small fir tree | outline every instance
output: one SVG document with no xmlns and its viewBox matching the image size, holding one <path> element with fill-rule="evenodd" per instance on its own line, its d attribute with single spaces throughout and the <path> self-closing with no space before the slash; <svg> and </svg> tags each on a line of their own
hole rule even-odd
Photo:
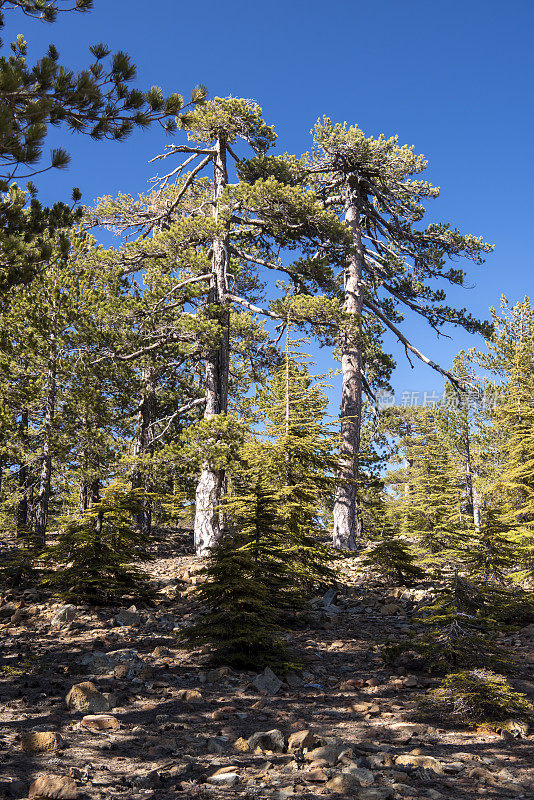
<svg viewBox="0 0 534 800">
<path fill-rule="evenodd" d="M 399 585 L 411 585 L 415 582 L 424 578 L 426 573 L 417 563 L 417 556 L 411 544 L 398 534 L 385 518 L 383 528 L 379 535 L 374 537 L 362 554 L 360 563 L 365 570 L 376 573 L 386 581 Z"/>
<path fill-rule="evenodd" d="M 272 442 L 272 482 L 280 487 L 281 499 L 279 510 L 293 559 L 294 578 L 308 594 L 316 583 L 331 583 L 336 579 L 332 563 L 340 557 L 338 552 L 322 542 L 326 533 L 325 518 L 329 500 L 333 494 L 336 463 L 334 455 L 335 439 L 324 420 L 327 402 L 324 392 L 325 384 L 312 378 L 308 369 L 308 356 L 299 350 L 302 340 L 291 340 L 288 324 L 284 362 L 274 372 L 268 384 L 259 394 L 259 403 L 266 420 L 265 434 Z"/>
<path fill-rule="evenodd" d="M 150 560 L 146 538 L 138 528 L 132 524 L 132 515 L 139 514 L 143 506 L 144 494 L 141 490 L 133 490 L 120 481 L 114 481 L 103 490 L 102 499 L 95 503 L 83 514 L 66 522 L 59 535 L 57 543 L 46 549 L 44 561 L 55 565 L 55 569 L 45 576 L 44 583 L 54 589 L 63 597 L 71 599 L 87 599 L 95 603 L 105 603 L 125 593 L 134 592 L 138 595 L 148 596 L 149 590 L 145 575 L 135 562 Z"/>
<path fill-rule="evenodd" d="M 201 620 L 181 633 L 187 641 L 209 643 L 213 646 L 212 661 L 240 668 L 261 669 L 266 666 L 279 670 L 287 668 L 289 662 L 279 623 L 280 613 L 283 609 L 292 609 L 302 604 L 303 598 L 294 578 L 292 553 L 286 538 L 286 530 L 279 510 L 283 500 L 282 491 L 272 485 L 272 446 L 249 443 L 244 449 L 240 470 L 234 477 L 234 494 L 225 501 L 224 509 L 233 532 L 224 537 L 209 553 L 205 572 L 206 581 L 199 586 L 199 596 L 207 610 Z"/>
<path fill-rule="evenodd" d="M 432 690 L 421 702 L 420 707 L 423 712 L 441 718 L 449 718 L 452 722 L 472 725 L 482 722 L 488 722 L 493 727 L 500 729 L 508 727 L 512 721 L 531 721 L 534 717 L 534 707 L 525 694 L 516 691 L 509 683 L 505 677 L 488 670 L 480 669 L 460 671 L 450 674 L 445 677 L 438 688 Z"/>
<path fill-rule="evenodd" d="M 488 601 L 488 595 L 483 588 L 463 578 L 456 572 L 453 578 L 435 591 L 435 598 L 420 608 L 415 621 L 424 625 L 427 630 L 399 643 L 388 644 L 385 649 L 386 657 L 395 660 L 401 656 L 403 661 L 412 661 L 413 665 L 430 673 L 446 674 L 452 669 L 497 665 L 505 669 L 510 667 L 512 660 L 496 642 L 497 622 L 491 615 L 492 609 Z"/>
</svg>

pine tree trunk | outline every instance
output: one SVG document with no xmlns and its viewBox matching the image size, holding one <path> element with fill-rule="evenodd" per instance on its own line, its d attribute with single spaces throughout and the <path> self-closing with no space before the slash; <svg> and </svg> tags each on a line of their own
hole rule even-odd
<svg viewBox="0 0 534 800">
<path fill-rule="evenodd" d="M 139 466 L 139 461 L 145 455 L 154 455 L 154 425 L 156 418 L 156 398 L 153 372 L 149 369 L 143 369 L 143 394 L 139 410 L 137 432 L 134 448 L 134 468 L 132 476 L 132 489 L 143 488 L 149 491 L 153 487 L 146 473 L 146 466 Z M 152 519 L 150 504 L 145 501 L 143 509 L 135 518 L 137 523 L 144 534 L 150 535 Z"/>
<path fill-rule="evenodd" d="M 361 336 L 361 317 L 363 309 L 363 292 L 362 281 L 364 262 L 364 249 L 362 243 L 359 219 L 359 192 L 357 187 L 352 187 L 351 194 L 345 217 L 346 223 L 351 230 L 353 239 L 353 251 L 345 269 L 345 289 L 344 312 L 351 317 L 349 324 L 341 333 L 342 386 L 340 447 L 338 477 L 339 481 L 335 495 L 334 512 L 333 543 L 335 547 L 348 551 L 355 551 L 361 532 L 361 524 L 358 513 L 358 491 L 356 483 L 358 476 L 358 462 L 362 413 L 363 359 Z"/>
<path fill-rule="evenodd" d="M 213 252 L 212 271 L 208 297 L 208 302 L 212 317 L 219 327 L 219 342 L 206 359 L 205 407 L 204 418 L 209 419 L 227 411 L 229 360 L 229 306 L 226 298 L 227 286 L 227 237 L 219 236 L 214 239 L 212 247 Z M 198 556 L 204 556 L 209 548 L 214 546 L 221 535 L 222 517 L 219 507 L 224 490 L 225 482 L 225 470 L 215 469 L 207 460 L 203 465 L 196 491 L 196 507 L 194 527 L 195 549 Z M 219 215 L 219 200 L 228 182 L 226 162 L 226 144 L 221 136 L 216 143 L 216 156 L 214 162 L 214 216 L 217 221 Z"/>
<path fill-rule="evenodd" d="M 35 534 L 38 540 L 44 545 L 45 541 L 48 517 L 52 469 L 52 441 L 54 422 L 57 387 L 57 363 L 55 346 L 52 351 L 48 367 L 47 380 L 47 394 L 45 408 L 42 457 L 39 490 L 36 507 Z"/>
<path fill-rule="evenodd" d="M 88 509 L 89 505 L 89 501 L 88 484 L 86 479 L 83 476 L 80 482 L 79 493 L 79 510 L 82 514 Z"/>
<path fill-rule="evenodd" d="M 89 482 L 88 478 L 89 468 L 89 454 L 87 446 L 87 442 L 89 441 L 89 425 L 87 413 L 83 413 L 82 418 L 83 436 L 86 443 L 83 448 L 82 453 L 81 476 L 79 490 L 79 511 L 82 515 L 89 507 Z"/>
<path fill-rule="evenodd" d="M 465 451 L 466 484 L 468 503 L 472 513 L 474 528 L 477 533 L 480 531 L 481 523 L 480 503 L 478 495 L 474 485 L 474 480 L 475 476 L 473 472 L 469 434 L 469 430 L 466 430 Z"/>
<path fill-rule="evenodd" d="M 19 426 L 22 454 L 21 461 L 19 467 L 18 479 L 20 495 L 16 510 L 16 526 L 17 538 L 25 538 L 30 534 L 28 522 L 28 494 L 29 472 L 27 445 L 29 416 L 27 408 L 21 412 L 21 418 Z"/>
</svg>

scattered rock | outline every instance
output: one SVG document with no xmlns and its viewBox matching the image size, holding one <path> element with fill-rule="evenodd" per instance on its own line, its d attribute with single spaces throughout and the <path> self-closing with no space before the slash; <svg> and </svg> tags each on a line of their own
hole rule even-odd
<svg viewBox="0 0 534 800">
<path fill-rule="evenodd" d="M 279 691 L 282 686 L 282 682 L 268 666 L 265 670 L 254 679 L 253 684 L 258 691 L 268 693 L 266 694 L 274 695 Z"/>
<path fill-rule="evenodd" d="M 393 800 L 398 797 L 394 789 L 389 787 L 385 788 L 371 787 L 373 788 L 363 788 L 359 790 L 356 796 L 360 800 Z"/>
<path fill-rule="evenodd" d="M 107 674 L 113 672 L 115 677 L 126 678 L 130 679 L 139 675 L 145 666 L 145 662 L 140 658 L 137 651 L 131 648 L 127 648 L 108 652 L 96 651 L 84 654 L 79 660 L 79 664 L 85 667 L 91 673 L 95 675 Z"/>
<path fill-rule="evenodd" d="M 324 609 L 328 608 L 334 603 L 337 598 L 337 593 L 336 589 L 330 588 L 319 601 L 319 606 Z"/>
<path fill-rule="evenodd" d="M 330 746 L 322 746 L 307 752 L 304 757 L 306 761 L 311 762 L 324 761 L 327 765 L 334 766 L 337 762 L 339 753 L 338 749 Z"/>
<path fill-rule="evenodd" d="M 133 785 L 141 789 L 153 789 L 158 787 L 161 783 L 161 775 L 157 769 L 154 769 L 147 772 L 134 775 L 131 781 Z"/>
<path fill-rule="evenodd" d="M 98 690 L 94 683 L 87 681 L 75 685 L 71 688 L 66 697 L 66 703 L 68 708 L 72 710 L 88 712 L 92 714 L 110 710 L 110 703 L 108 698 Z"/>
<path fill-rule="evenodd" d="M 340 794 L 350 794 L 354 795 L 360 789 L 361 785 L 357 778 L 350 774 L 346 773 L 341 773 L 343 774 L 337 775 L 326 783 L 326 788 L 331 790 Z"/>
<path fill-rule="evenodd" d="M 246 741 L 243 737 L 239 737 L 234 743 L 234 748 L 241 752 L 250 752 L 252 749 L 247 740 Z"/>
<path fill-rule="evenodd" d="M 51 622 L 51 627 L 57 628 L 70 622 L 76 618 L 77 610 L 75 606 L 70 604 L 66 604 L 58 609 L 53 616 Z"/>
<path fill-rule="evenodd" d="M 396 756 L 395 763 L 395 767 L 421 767 L 432 771 L 439 775 L 444 774 L 442 763 L 435 758 L 430 756 L 407 754 Z"/>
<path fill-rule="evenodd" d="M 327 781 L 329 777 L 328 773 L 323 769 L 315 769 L 303 774 L 304 779 L 308 782 L 315 783 L 322 783 Z"/>
<path fill-rule="evenodd" d="M 86 728 L 97 731 L 108 730 L 117 730 L 121 727 L 119 721 L 112 715 L 100 714 L 98 715 L 87 715 L 82 718 L 80 725 Z"/>
<path fill-rule="evenodd" d="M 252 751 L 258 747 L 261 751 L 285 752 L 286 746 L 285 736 L 279 729 L 275 729 L 265 732 L 255 732 L 248 740 L 248 744 Z"/>
<path fill-rule="evenodd" d="M 118 612 L 114 618 L 114 622 L 118 625 L 125 627 L 129 627 L 138 626 L 140 622 L 140 615 L 137 611 L 136 606 L 132 606 L 128 609 L 123 609 Z"/>
<path fill-rule="evenodd" d="M 23 751 L 30 753 L 37 753 L 50 751 L 58 749 L 63 743 L 62 739 L 59 733 L 50 731 L 33 731 L 21 734 L 21 746 Z"/>
<path fill-rule="evenodd" d="M 224 753 L 228 746 L 228 739 L 225 737 L 210 737 L 208 740 L 208 744 L 207 748 L 209 753 L 216 754 L 220 755 Z"/>
<path fill-rule="evenodd" d="M 152 657 L 157 658 L 167 658 L 172 656 L 172 651 L 167 647 L 161 646 L 157 646 L 152 653 Z"/>
<path fill-rule="evenodd" d="M 203 698 L 200 691 L 193 689 L 181 689 L 177 695 L 179 699 L 188 703 L 194 704 L 203 703 Z"/>
<path fill-rule="evenodd" d="M 312 749 L 317 746 L 318 742 L 316 736 L 308 729 L 298 731 L 291 734 L 288 741 L 288 752 L 293 752 L 297 750 Z"/>
<path fill-rule="evenodd" d="M 354 777 L 359 781 L 360 785 L 364 787 L 371 786 L 374 782 L 375 779 L 372 771 L 368 769 L 355 765 L 353 766 L 351 765 L 344 769 L 344 774 L 349 774 Z"/>
<path fill-rule="evenodd" d="M 204 679 L 206 683 L 216 683 L 222 680 L 227 677 L 230 673 L 230 669 L 227 667 L 220 667 L 220 668 L 209 670 L 204 674 Z"/>
<path fill-rule="evenodd" d="M 380 613 L 384 615 L 393 615 L 398 613 L 402 609 L 399 605 L 395 603 L 384 604 L 380 609 Z"/>
<path fill-rule="evenodd" d="M 220 773 L 218 772 L 213 775 L 209 777 L 207 782 L 214 785 L 229 787 L 236 785 L 239 781 L 239 775 L 234 772 L 226 772 Z"/>
<path fill-rule="evenodd" d="M 289 687 L 294 688 L 300 688 L 305 683 L 301 676 L 294 672 L 289 672 L 286 676 L 285 680 Z"/>
<path fill-rule="evenodd" d="M 30 798 L 39 797 L 50 798 L 53 800 L 77 800 L 79 793 L 76 783 L 72 778 L 65 776 L 42 775 L 36 778 L 30 786 L 28 796 Z"/>
</svg>

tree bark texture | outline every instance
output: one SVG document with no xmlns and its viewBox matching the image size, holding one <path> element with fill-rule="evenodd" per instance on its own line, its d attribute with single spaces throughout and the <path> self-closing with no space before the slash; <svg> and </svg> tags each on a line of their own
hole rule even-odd
<svg viewBox="0 0 534 800">
<path fill-rule="evenodd" d="M 206 362 L 205 404 L 204 419 L 210 419 L 227 411 L 229 362 L 229 324 L 230 314 L 227 293 L 228 242 L 226 236 L 217 236 L 212 243 L 212 272 L 208 296 L 208 306 L 211 317 L 218 324 L 219 334 L 218 343 L 208 355 Z M 225 473 L 223 469 L 215 469 L 207 459 L 203 465 L 196 491 L 196 506 L 194 528 L 195 548 L 198 556 L 203 556 L 215 545 L 221 534 L 222 514 L 219 508 L 225 485 Z M 214 159 L 214 195 L 213 214 L 217 221 L 219 217 L 219 201 L 228 183 L 226 160 L 226 144 L 223 137 L 219 137 L 216 144 L 216 155 Z"/>
<path fill-rule="evenodd" d="M 143 393 L 138 416 L 137 433 L 134 448 L 134 467 L 132 477 L 132 489 L 142 488 L 148 491 L 152 488 L 151 480 L 147 474 L 146 466 L 139 463 L 144 456 L 154 456 L 154 424 L 156 420 L 156 396 L 153 370 L 146 368 L 143 372 Z M 151 531 L 152 517 L 151 507 L 149 501 L 144 501 L 143 510 L 136 517 L 136 521 L 143 533 L 149 536 Z"/>
<path fill-rule="evenodd" d="M 477 534 L 480 530 L 481 524 L 481 518 L 480 499 L 474 483 L 476 476 L 473 470 L 470 442 L 469 430 L 467 426 L 465 441 L 465 459 L 466 481 L 466 487 L 468 503 L 472 514 L 474 527 Z"/>
<path fill-rule="evenodd" d="M 28 445 L 27 447 L 29 415 L 28 410 L 24 409 L 21 413 L 21 417 L 19 425 L 19 431 L 21 444 L 22 456 L 21 462 L 19 466 L 18 480 L 20 496 L 17 506 L 16 513 L 16 526 L 17 538 L 26 538 L 30 533 L 28 521 L 28 501 L 29 467 L 27 459 L 28 455 Z"/>
<path fill-rule="evenodd" d="M 54 422 L 57 388 L 57 359 L 55 347 L 53 342 L 47 373 L 47 392 L 44 413 L 43 440 L 39 491 L 36 505 L 35 534 L 39 542 L 44 545 L 45 541 L 48 518 L 52 470 L 52 441 L 54 429 Z"/>
<path fill-rule="evenodd" d="M 351 189 L 344 220 L 352 232 L 353 248 L 345 268 L 344 313 L 349 316 L 349 323 L 341 333 L 342 388 L 340 446 L 338 476 L 339 483 L 336 488 L 334 507 L 333 545 L 341 550 L 356 551 L 359 535 L 360 523 L 358 517 L 358 460 L 362 411 L 363 361 L 361 330 L 361 321 L 364 299 L 362 281 L 365 256 L 360 227 L 360 198 L 358 188 L 356 184 Z"/>
</svg>

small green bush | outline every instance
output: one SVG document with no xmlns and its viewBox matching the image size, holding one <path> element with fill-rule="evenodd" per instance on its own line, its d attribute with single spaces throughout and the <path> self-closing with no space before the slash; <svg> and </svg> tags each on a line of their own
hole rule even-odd
<svg viewBox="0 0 534 800">
<path fill-rule="evenodd" d="M 511 720 L 519 720 L 526 721 L 534 718 L 534 707 L 525 695 L 513 689 L 505 677 L 488 670 L 479 669 L 456 672 L 448 675 L 444 678 L 439 687 L 428 693 L 420 703 L 420 708 L 424 713 L 456 721 L 460 720 L 471 725 L 483 722 L 501 726 Z"/>
</svg>

